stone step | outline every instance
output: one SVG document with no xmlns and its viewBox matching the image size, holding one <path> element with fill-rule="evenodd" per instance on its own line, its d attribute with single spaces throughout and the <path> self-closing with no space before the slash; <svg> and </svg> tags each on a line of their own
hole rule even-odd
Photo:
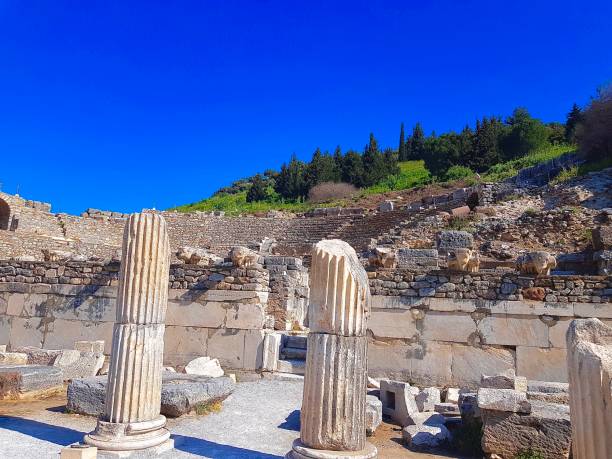
<svg viewBox="0 0 612 459">
<path fill-rule="evenodd" d="M 287 360 L 283 359 L 279 359 L 277 367 L 277 371 L 283 373 L 287 373 L 301 375 L 305 374 L 305 360 L 297 360 L 291 359 Z"/>
<path fill-rule="evenodd" d="M 298 360 L 305 360 L 307 351 L 306 349 L 290 347 L 284 347 L 281 351 L 281 359 Z"/>
<path fill-rule="evenodd" d="M 284 346 L 288 348 L 305 349 L 307 348 L 307 337 L 305 336 L 295 336 L 289 335 Z"/>
</svg>

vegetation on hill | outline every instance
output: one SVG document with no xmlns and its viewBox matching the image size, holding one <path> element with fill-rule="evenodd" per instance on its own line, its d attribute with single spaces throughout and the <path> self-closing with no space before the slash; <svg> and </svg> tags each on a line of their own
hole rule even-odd
<svg viewBox="0 0 612 459">
<path fill-rule="evenodd" d="M 351 150 L 344 153 L 338 146 L 332 155 L 317 148 L 309 162 L 303 162 L 293 155 L 290 161 L 281 166 L 280 171 L 268 170 L 261 174 L 234 182 L 231 186 L 220 189 L 211 197 L 196 203 L 177 207 L 178 212 L 222 210 L 231 213 L 256 212 L 274 209 L 293 211 L 302 211 L 321 204 L 321 194 L 335 205 L 346 205 L 349 201 L 347 191 L 352 186 L 360 189 L 358 197 L 408 189 L 436 182 L 452 182 L 501 181 L 516 175 L 521 169 L 541 163 L 575 150 L 577 144 L 588 160 L 586 165 L 562 173 L 560 180 L 609 166 L 612 155 L 612 86 L 601 90 L 584 110 L 574 104 L 567 116 L 566 123 L 545 123 L 531 116 L 525 108 L 517 108 L 504 121 L 499 117 L 485 117 L 476 121 L 474 129 L 467 125 L 460 133 L 452 132 L 426 135 L 421 124 L 417 122 L 407 137 L 402 122 L 397 151 L 389 148 L 381 150 L 373 133 L 361 153 Z M 326 192 L 309 193 L 315 188 Z"/>
</svg>

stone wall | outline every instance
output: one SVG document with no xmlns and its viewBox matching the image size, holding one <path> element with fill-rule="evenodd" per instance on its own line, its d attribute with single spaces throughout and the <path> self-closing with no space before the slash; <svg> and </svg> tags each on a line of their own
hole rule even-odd
<svg viewBox="0 0 612 459">
<path fill-rule="evenodd" d="M 389 377 L 428 384 L 465 386 L 478 384 L 481 374 L 495 374 L 510 368 L 529 379 L 567 382 L 567 376 L 565 335 L 571 319 L 578 317 L 596 317 L 612 323 L 612 278 L 601 276 L 549 276 L 538 278 L 496 273 L 457 274 L 441 271 L 419 274 L 398 270 L 380 270 L 369 273 L 373 298 L 373 310 L 370 322 L 369 370 L 372 375 Z M 527 299 L 536 294 L 545 296 L 543 301 Z"/>
<path fill-rule="evenodd" d="M 309 294 L 309 277 L 308 270 L 304 267 L 300 258 L 279 256 L 265 256 L 265 267 L 269 272 L 270 284 L 270 293 L 268 301 L 268 309 L 274 320 L 274 328 L 278 330 L 290 330 L 296 324 L 303 327 L 306 316 Z"/>
<path fill-rule="evenodd" d="M 171 269 L 164 358 L 167 365 L 183 365 L 193 358 L 204 355 L 216 356 L 227 369 L 254 370 L 261 367 L 262 361 L 264 326 L 267 314 L 268 284 L 268 273 L 260 267 L 250 269 L 238 268 L 228 265 L 212 269 L 186 265 L 173 265 Z M 0 342 L 12 348 L 23 346 L 38 346 L 46 348 L 73 348 L 74 341 L 104 339 L 109 353 L 112 339 L 119 264 L 81 263 L 50 263 L 0 262 Z"/>
</svg>

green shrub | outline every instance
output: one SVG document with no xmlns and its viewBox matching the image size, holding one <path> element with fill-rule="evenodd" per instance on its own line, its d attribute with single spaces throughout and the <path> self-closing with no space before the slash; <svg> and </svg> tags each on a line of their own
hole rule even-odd
<svg viewBox="0 0 612 459">
<path fill-rule="evenodd" d="M 526 216 L 531 217 L 535 217 L 537 214 L 538 216 L 538 211 L 536 209 L 532 208 L 527 208 L 524 212 L 523 214 Z"/>
<path fill-rule="evenodd" d="M 444 181 L 454 181 L 474 177 L 474 172 L 468 167 L 463 166 L 459 165 L 454 165 L 448 169 L 444 175 Z"/>
<path fill-rule="evenodd" d="M 474 219 L 470 217 L 451 217 L 447 224 L 447 229 L 453 230 L 473 232 L 475 230 L 473 225 Z"/>
<path fill-rule="evenodd" d="M 564 169 L 554 178 L 548 183 L 551 185 L 553 185 L 568 181 L 578 176 L 578 166 L 574 166 L 568 169 Z"/>
</svg>

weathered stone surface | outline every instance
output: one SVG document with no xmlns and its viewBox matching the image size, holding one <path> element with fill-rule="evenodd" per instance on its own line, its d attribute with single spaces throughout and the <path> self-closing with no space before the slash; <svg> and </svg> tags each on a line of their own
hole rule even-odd
<svg viewBox="0 0 612 459">
<path fill-rule="evenodd" d="M 523 414 L 500 411 L 482 410 L 483 428 L 482 447 L 484 452 L 488 454 L 496 454 L 502 458 L 515 458 L 518 454 L 530 451 L 546 459 L 560 459 L 569 457 L 571 431 L 569 413 L 566 406 L 562 405 L 549 404 L 533 401 L 531 414 Z"/>
<path fill-rule="evenodd" d="M 612 451 L 612 327 L 607 326 L 597 319 L 574 320 L 568 331 L 567 338 L 569 378 L 573 458 L 578 459 L 603 459 L 609 456 Z"/>
<path fill-rule="evenodd" d="M 212 378 L 201 376 L 179 374 L 165 371 L 162 376 L 161 405 L 161 413 L 167 416 L 176 417 L 187 413 L 195 409 L 199 405 L 225 399 L 234 390 L 234 384 L 229 377 Z M 103 414 L 107 382 L 107 378 L 101 376 L 74 380 L 68 385 L 67 394 L 67 410 L 75 413 L 96 416 Z"/>
<path fill-rule="evenodd" d="M 555 257 L 544 251 L 528 252 L 517 259 L 516 264 L 517 269 L 523 274 L 533 274 L 537 276 L 544 275 L 550 275 L 550 271 L 556 267 L 557 263 Z"/>
<path fill-rule="evenodd" d="M 446 389 L 445 400 L 443 400 L 447 403 L 455 403 L 455 404 L 459 402 L 460 392 L 461 391 L 457 388 L 448 388 Z"/>
<path fill-rule="evenodd" d="M 505 349 L 484 346 L 480 347 L 468 346 L 454 344 L 452 347 L 452 376 L 454 384 L 464 387 L 477 387 L 480 382 L 480 374 L 497 374 L 515 367 L 515 357 L 512 351 Z"/>
<path fill-rule="evenodd" d="M 326 457 L 322 451 L 335 450 L 359 457 L 376 457 L 377 452 L 374 446 L 366 442 L 367 341 L 366 332 L 371 299 L 368 278 L 352 247 L 341 240 L 323 240 L 316 244 L 312 251 L 309 317 L 310 332 L 307 339 L 306 366 L 301 414 L 300 440 L 294 444 L 288 456 L 293 458 L 312 457 Z M 336 413 L 346 413 L 340 417 Z"/>
<path fill-rule="evenodd" d="M 60 349 L 42 349 L 38 347 L 32 346 L 21 346 L 13 348 L 15 352 L 23 353 L 27 355 L 27 364 L 32 365 L 53 365 L 54 361 L 64 352 Z"/>
<path fill-rule="evenodd" d="M 374 337 L 397 338 L 413 338 L 417 333 L 416 322 L 413 315 L 410 310 L 392 309 L 374 309 L 368 322 L 368 327 Z"/>
<path fill-rule="evenodd" d="M 97 448 L 93 446 L 84 445 L 80 444 L 75 444 L 64 448 L 63 447 L 60 453 L 60 459 L 97 459 Z"/>
<path fill-rule="evenodd" d="M 459 416 L 460 412 L 458 404 L 453 402 L 451 403 L 446 402 L 442 403 L 436 403 L 434 406 L 434 411 L 443 415 L 451 417 L 454 416 Z"/>
<path fill-rule="evenodd" d="M 61 388 L 63 384 L 63 375 L 61 369 L 47 366 L 31 365 L 7 365 L 5 366 L 0 366 L 0 398 L 11 398 L 15 397 L 26 396 L 30 393 L 35 393 L 55 388 Z"/>
<path fill-rule="evenodd" d="M 193 265 L 212 266 L 220 266 L 224 261 L 224 259 L 212 253 L 205 249 L 183 246 L 185 247 L 180 247 L 176 253 L 177 258 L 187 264 Z"/>
<path fill-rule="evenodd" d="M 543 348 L 531 347 L 517 346 L 516 350 L 517 374 L 524 376 L 530 380 L 539 380 L 561 382 L 568 382 L 566 359 L 566 350 L 553 348 L 547 349 Z"/>
<path fill-rule="evenodd" d="M 503 373 L 491 376 L 482 375 L 481 380 L 480 387 L 485 388 L 507 389 L 511 389 L 523 392 L 527 392 L 527 379 L 521 376 L 517 377 L 513 368 Z"/>
<path fill-rule="evenodd" d="M 424 412 L 430 412 L 434 410 L 434 405 L 441 402 L 440 390 L 435 387 L 429 387 L 421 390 L 418 395 L 415 396 L 415 400 L 419 411 Z"/>
<path fill-rule="evenodd" d="M 408 383 L 384 379 L 380 381 L 380 395 L 382 403 L 383 414 L 389 416 L 402 426 L 406 426 L 411 423 L 410 418 L 411 415 L 419 412 L 418 406 L 412 393 L 410 384 Z"/>
<path fill-rule="evenodd" d="M 185 373 L 191 375 L 196 375 L 212 377 L 219 377 L 224 375 L 224 372 L 219 363 L 218 359 L 209 357 L 208 356 L 204 356 L 195 359 L 189 362 L 185 367 Z"/>
<path fill-rule="evenodd" d="M 444 415 L 434 412 L 420 412 L 411 414 L 409 418 L 410 425 L 420 425 L 424 424 L 429 425 L 442 425 L 446 423 L 446 418 Z"/>
<path fill-rule="evenodd" d="M 113 331 L 112 350 L 109 370 L 104 413 L 100 418 L 95 431 L 85 437 L 85 442 L 104 450 L 138 450 L 157 446 L 169 440 L 170 434 L 165 428 L 165 418 L 160 415 L 165 316 L 167 307 L 170 251 L 165 219 L 161 215 L 151 213 L 131 214 L 125 226 L 117 301 L 116 320 Z"/>
<path fill-rule="evenodd" d="M 531 411 L 531 407 L 530 403 L 527 399 L 526 393 L 510 389 L 503 389 L 481 388 L 478 391 L 478 405 L 481 410 L 490 410 L 523 413 L 528 413 Z"/>
<path fill-rule="evenodd" d="M 441 446 L 450 441 L 452 437 L 448 429 L 442 424 L 436 425 L 419 424 L 421 425 L 412 425 L 405 427 L 402 431 L 402 438 L 406 445 L 418 448 L 436 448 Z"/>
<path fill-rule="evenodd" d="M 472 234 L 466 231 L 447 230 L 439 232 L 436 236 L 437 249 L 441 250 L 445 250 L 461 248 L 472 248 L 474 243 Z"/>
<path fill-rule="evenodd" d="M 105 358 L 104 354 L 95 352 L 81 352 L 74 350 L 69 352 L 65 351 L 57 357 L 53 363 L 53 366 L 58 367 L 62 369 L 65 380 L 70 380 L 76 378 L 83 378 L 96 376 L 105 363 Z"/>
<path fill-rule="evenodd" d="M 601 226 L 596 228 L 592 230 L 592 243 L 594 251 L 608 250 L 612 250 L 612 226 L 608 225 L 609 226 Z"/>
<path fill-rule="evenodd" d="M 28 355 L 24 353 L 18 352 L 0 352 L 0 365 L 24 365 L 28 363 Z"/>
<path fill-rule="evenodd" d="M 353 248 L 344 241 L 336 240 L 322 240 L 313 248 L 310 283 L 309 327 L 311 332 L 320 333 L 330 333 L 347 336 L 364 336 L 366 331 L 366 320 L 370 313 L 370 297 L 369 284 L 366 272 L 361 265 Z M 342 308 L 345 303 L 349 304 Z"/>
<path fill-rule="evenodd" d="M 464 314 L 437 312 L 428 311 L 425 315 L 422 325 L 422 335 L 424 339 L 429 340 L 467 343 L 470 336 L 477 331 L 477 326 L 473 319 L 468 315 Z"/>
<path fill-rule="evenodd" d="M 95 341 L 76 341 L 74 345 L 74 349 L 83 352 L 104 353 L 105 345 L 105 341 L 101 340 L 97 340 Z"/>
<path fill-rule="evenodd" d="M 478 329 L 483 337 L 484 343 L 491 345 L 514 345 L 519 344 L 524 346 L 543 347 L 548 347 L 549 341 L 548 326 L 536 317 L 532 317 L 528 316 L 519 318 L 509 317 L 490 316 L 482 319 L 478 325 Z"/>
<path fill-rule="evenodd" d="M 259 260 L 259 255 L 255 252 L 245 247 L 233 247 L 229 254 L 233 264 L 237 267 L 251 267 L 257 264 Z"/>
<path fill-rule="evenodd" d="M 438 254 L 436 249 L 418 249 L 400 248 L 397 252 L 397 266 L 400 268 L 421 268 L 438 269 Z"/>
<path fill-rule="evenodd" d="M 366 432 L 367 436 L 373 435 L 375 431 L 382 422 L 382 402 L 376 397 L 372 395 L 366 395 Z"/>
</svg>

